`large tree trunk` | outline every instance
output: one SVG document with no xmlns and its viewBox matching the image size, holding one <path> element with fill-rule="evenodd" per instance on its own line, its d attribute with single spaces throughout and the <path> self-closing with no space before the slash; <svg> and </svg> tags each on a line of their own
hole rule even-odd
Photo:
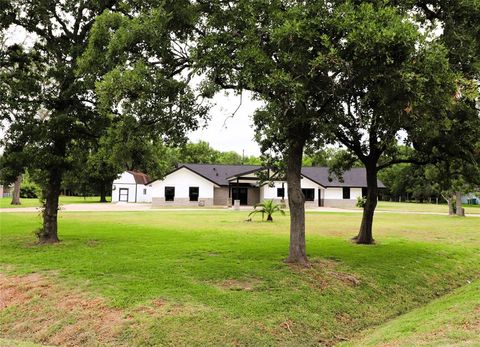
<svg viewBox="0 0 480 347">
<path fill-rule="evenodd" d="M 42 243 L 54 243 L 59 242 L 58 235 L 58 227 L 57 225 L 58 215 L 59 197 L 61 189 L 61 174 L 59 170 L 53 169 L 50 173 L 50 177 L 47 186 L 44 191 L 44 195 L 45 201 L 43 215 L 43 228 L 39 234 L 39 241 Z"/>
<path fill-rule="evenodd" d="M 102 183 L 100 189 L 100 201 L 101 203 L 105 203 L 107 202 L 106 197 L 106 184 L 104 183 Z"/>
<path fill-rule="evenodd" d="M 306 254 L 305 231 L 305 213 L 304 196 L 301 189 L 301 168 L 304 145 L 302 141 L 297 141 L 291 144 L 288 152 L 287 165 L 288 200 L 290 211 L 290 241 L 289 256 L 285 262 L 291 263 L 308 264 L 308 260 Z"/>
<path fill-rule="evenodd" d="M 16 180 L 15 181 L 12 195 L 12 199 L 11 204 L 14 205 L 19 205 L 21 204 L 20 199 L 20 191 L 22 179 L 22 174 L 18 175 Z"/>
<path fill-rule="evenodd" d="M 456 194 L 456 215 L 459 216 L 465 216 L 464 213 L 464 211 L 462 207 L 462 202 L 461 197 L 462 195 L 460 191 L 457 191 Z"/>
<path fill-rule="evenodd" d="M 374 214 L 377 203 L 378 195 L 377 176 L 377 172 L 376 163 L 371 165 L 366 165 L 367 183 L 367 198 L 365 203 L 361 225 L 359 233 L 355 239 L 358 244 L 373 244 L 374 242 L 373 235 L 372 231 L 373 225 Z"/>
</svg>

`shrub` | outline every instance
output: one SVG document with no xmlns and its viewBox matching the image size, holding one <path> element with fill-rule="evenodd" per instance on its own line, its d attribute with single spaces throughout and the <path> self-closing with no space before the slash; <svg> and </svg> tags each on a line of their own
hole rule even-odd
<svg viewBox="0 0 480 347">
<path fill-rule="evenodd" d="M 23 198 L 38 198 L 39 195 L 38 188 L 37 186 L 29 183 L 25 184 L 23 184 L 20 189 L 20 197 Z"/>
<path fill-rule="evenodd" d="M 360 208 L 364 208 L 366 203 L 366 199 L 368 199 L 364 196 L 361 196 L 357 197 L 357 199 L 356 206 Z"/>
<path fill-rule="evenodd" d="M 265 200 L 264 202 L 256 204 L 254 208 L 256 208 L 248 215 L 251 216 L 255 214 L 260 213 L 262 214 L 262 220 L 263 220 L 265 213 L 267 216 L 267 221 L 272 222 L 273 220 L 272 215 L 277 212 L 278 212 L 283 215 L 285 215 L 284 206 L 283 204 L 276 204 L 271 200 Z"/>
</svg>

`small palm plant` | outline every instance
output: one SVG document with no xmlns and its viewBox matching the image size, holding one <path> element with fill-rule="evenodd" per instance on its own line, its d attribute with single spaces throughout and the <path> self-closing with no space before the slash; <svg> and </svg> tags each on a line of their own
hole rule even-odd
<svg viewBox="0 0 480 347">
<path fill-rule="evenodd" d="M 249 216 L 256 215 L 254 214 L 261 213 L 262 215 L 262 221 L 264 218 L 265 213 L 267 216 L 267 221 L 273 222 L 273 220 L 272 215 L 277 212 L 282 213 L 280 214 L 285 215 L 284 206 L 283 204 L 277 204 L 272 201 L 274 200 L 266 200 L 262 202 L 255 205 L 254 210 L 255 211 L 250 212 Z"/>
</svg>

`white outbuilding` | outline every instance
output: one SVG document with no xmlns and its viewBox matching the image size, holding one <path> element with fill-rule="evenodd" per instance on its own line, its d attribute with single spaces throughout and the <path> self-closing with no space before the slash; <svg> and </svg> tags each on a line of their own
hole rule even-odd
<svg viewBox="0 0 480 347">
<path fill-rule="evenodd" d="M 151 196 L 151 189 L 152 185 L 150 184 L 151 180 L 149 176 L 141 172 L 135 171 L 124 171 L 117 179 L 113 181 L 112 188 L 112 203 L 122 202 L 137 203 L 148 203 L 152 201 Z"/>
</svg>

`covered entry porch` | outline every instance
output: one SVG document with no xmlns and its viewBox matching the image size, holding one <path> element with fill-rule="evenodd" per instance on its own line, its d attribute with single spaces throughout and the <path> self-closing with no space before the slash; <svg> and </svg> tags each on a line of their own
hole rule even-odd
<svg viewBox="0 0 480 347">
<path fill-rule="evenodd" d="M 252 174 L 248 174 L 250 175 L 237 176 L 229 178 L 228 195 L 229 206 L 233 206 L 238 199 L 240 206 L 253 206 L 260 202 L 260 190 L 258 178 Z"/>
</svg>

